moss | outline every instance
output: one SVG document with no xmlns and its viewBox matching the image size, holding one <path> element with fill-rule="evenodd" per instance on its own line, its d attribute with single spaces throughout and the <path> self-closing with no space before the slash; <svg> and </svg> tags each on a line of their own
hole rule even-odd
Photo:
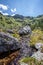
<svg viewBox="0 0 43 65">
<path fill-rule="evenodd" d="M 20 38 L 19 34 L 15 33 L 16 34 L 13 34 L 11 35 L 19 40 Z"/>
<path fill-rule="evenodd" d="M 26 63 L 30 61 L 34 61 L 35 62 L 36 61 L 35 58 L 29 57 L 25 57 L 27 58 L 23 58 L 21 61 L 21 62 L 25 62 Z"/>
</svg>

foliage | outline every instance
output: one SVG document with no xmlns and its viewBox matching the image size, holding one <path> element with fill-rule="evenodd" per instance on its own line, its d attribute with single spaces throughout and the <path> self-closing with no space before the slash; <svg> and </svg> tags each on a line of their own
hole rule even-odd
<svg viewBox="0 0 43 65">
<path fill-rule="evenodd" d="M 11 35 L 19 40 L 20 38 L 19 34 L 15 33 L 16 34 L 13 34 Z"/>
<path fill-rule="evenodd" d="M 27 16 L 27 17 L 20 15 L 15 15 L 14 17 L 10 16 L 5 16 L 0 13 L 0 28 L 5 29 L 14 29 L 16 26 L 16 28 L 20 28 L 21 26 L 30 25 L 30 26 L 32 30 L 37 29 L 41 28 L 39 29 L 43 30 L 43 15 L 38 17 L 31 17 Z"/>
<path fill-rule="evenodd" d="M 5 16 L 4 17 L 1 13 L 0 16 L 0 28 L 3 29 L 14 29 L 15 27 L 18 28 L 22 25 L 21 22 L 16 21 L 16 19 L 14 19 L 14 18 L 10 16 L 11 17 Z"/>
<path fill-rule="evenodd" d="M 34 58 L 30 57 L 27 57 L 22 59 L 18 62 L 23 62 L 28 64 L 29 65 L 43 65 L 42 63 L 43 61 L 38 61 Z"/>
<path fill-rule="evenodd" d="M 38 29 L 37 30 L 33 30 L 32 34 L 30 38 L 30 44 L 33 45 L 38 42 L 42 42 L 43 44 L 43 31 L 42 31 Z"/>
</svg>

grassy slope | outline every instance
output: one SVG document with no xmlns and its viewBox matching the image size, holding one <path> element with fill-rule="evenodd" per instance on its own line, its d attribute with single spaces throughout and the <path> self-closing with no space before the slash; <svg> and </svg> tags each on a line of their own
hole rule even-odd
<svg viewBox="0 0 43 65">
<path fill-rule="evenodd" d="M 17 22 L 16 19 L 12 18 L 14 17 L 3 16 L 1 13 L 0 16 L 0 28 L 3 29 L 12 29 L 16 27 L 18 28 L 19 27 L 22 25 L 21 22 Z"/>
<path fill-rule="evenodd" d="M 19 27 L 27 25 L 27 24 L 31 26 L 32 30 L 38 28 L 42 29 L 43 31 L 43 16 L 35 18 L 29 17 L 24 17 L 23 19 L 19 18 L 15 18 L 10 16 L 3 16 L 1 13 L 0 16 L 0 28 L 5 29 L 10 29 L 19 28 Z M 21 17 L 20 15 L 19 17 Z"/>
</svg>

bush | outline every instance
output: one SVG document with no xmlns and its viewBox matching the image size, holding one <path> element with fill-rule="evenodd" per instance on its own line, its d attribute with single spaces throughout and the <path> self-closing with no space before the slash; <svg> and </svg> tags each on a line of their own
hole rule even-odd
<svg viewBox="0 0 43 65">
<path fill-rule="evenodd" d="M 34 58 L 30 57 L 27 57 L 22 59 L 18 62 L 23 62 L 28 64 L 29 65 L 43 65 L 41 60 L 40 62 L 38 61 Z"/>
<path fill-rule="evenodd" d="M 43 43 L 43 31 L 36 29 L 38 30 L 35 30 L 33 31 L 31 36 L 30 39 L 30 44 L 33 45 L 36 43 L 40 42 Z"/>
</svg>

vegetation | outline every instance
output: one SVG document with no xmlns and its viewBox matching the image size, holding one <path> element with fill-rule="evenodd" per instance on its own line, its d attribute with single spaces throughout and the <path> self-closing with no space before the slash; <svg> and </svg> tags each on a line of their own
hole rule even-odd
<svg viewBox="0 0 43 65">
<path fill-rule="evenodd" d="M 38 61 L 34 58 L 30 57 L 25 57 L 27 58 L 24 58 L 19 61 L 20 63 L 23 62 L 28 64 L 29 65 L 43 65 L 43 62 L 42 64 L 43 61 L 38 62 L 40 61 Z"/>
<path fill-rule="evenodd" d="M 16 21 L 17 20 L 12 17 L 6 16 L 2 16 L 4 15 L 0 14 L 0 29 L 6 29 L 4 30 L 9 29 L 19 28 L 21 25 L 21 23 Z"/>
<path fill-rule="evenodd" d="M 14 34 L 11 35 L 19 40 L 20 40 L 20 38 L 19 34 L 16 33 Z"/>
<path fill-rule="evenodd" d="M 20 37 L 18 33 L 17 33 L 20 27 L 22 27 L 26 25 L 29 25 L 31 27 L 32 31 L 32 33 L 30 37 L 30 45 L 34 45 L 39 42 L 43 43 L 43 15 L 37 16 L 38 17 L 33 17 L 27 16 L 27 17 L 20 15 L 16 14 L 16 15 L 12 17 L 13 16 L 5 16 L 0 13 L 0 32 L 4 31 L 5 33 L 7 29 L 12 30 L 15 32 L 12 34 L 11 35 L 19 40 L 20 40 Z M 24 58 L 19 61 L 20 62 L 24 62 L 28 64 L 29 65 L 43 65 L 42 63 L 43 61 L 40 61 L 40 62 L 36 60 L 37 59 L 30 57 L 26 57 L 28 58 Z M 41 51 L 42 53 L 43 51 L 43 46 Z"/>
<path fill-rule="evenodd" d="M 43 31 L 39 30 L 40 29 L 36 29 L 32 31 L 32 34 L 30 38 L 30 43 L 31 45 L 35 45 L 35 43 L 39 43 L 37 42 L 43 43 Z"/>
<path fill-rule="evenodd" d="M 33 17 L 27 16 L 27 17 L 20 15 L 16 14 L 16 15 L 12 17 L 13 16 L 3 16 L 0 12 L 0 29 L 15 29 L 13 28 L 19 29 L 21 26 L 30 25 L 32 30 L 36 29 L 40 29 L 43 30 L 43 15 L 41 16 Z"/>
</svg>

